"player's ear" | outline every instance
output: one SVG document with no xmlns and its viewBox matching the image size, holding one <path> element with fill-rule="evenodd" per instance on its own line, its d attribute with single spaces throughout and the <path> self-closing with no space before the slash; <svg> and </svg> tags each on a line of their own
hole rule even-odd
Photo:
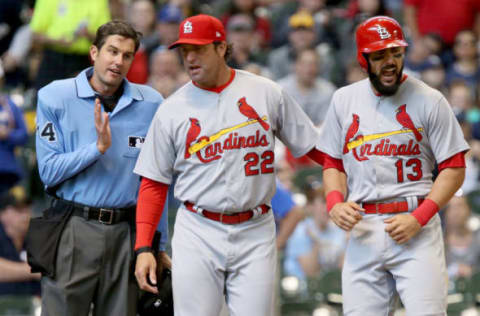
<svg viewBox="0 0 480 316">
<path fill-rule="evenodd" d="M 219 55 L 223 58 L 225 56 L 227 49 L 227 45 L 226 41 L 222 41 L 217 43 L 216 42 L 215 48 Z"/>
</svg>

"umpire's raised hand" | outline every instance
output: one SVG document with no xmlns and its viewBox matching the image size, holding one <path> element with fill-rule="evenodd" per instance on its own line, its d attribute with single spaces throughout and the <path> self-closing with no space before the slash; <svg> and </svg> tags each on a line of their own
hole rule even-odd
<svg viewBox="0 0 480 316">
<path fill-rule="evenodd" d="M 95 126 L 97 134 L 97 148 L 103 155 L 111 145 L 111 131 L 109 123 L 109 118 L 108 114 L 102 111 L 101 104 L 99 98 L 96 98 L 95 101 L 94 118 L 95 122 Z"/>
</svg>

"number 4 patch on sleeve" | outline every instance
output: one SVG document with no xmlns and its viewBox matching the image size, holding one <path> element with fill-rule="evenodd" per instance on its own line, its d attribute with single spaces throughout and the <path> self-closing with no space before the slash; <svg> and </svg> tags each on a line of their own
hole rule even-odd
<svg viewBox="0 0 480 316">
<path fill-rule="evenodd" d="M 55 130 L 52 122 L 47 122 L 41 130 L 40 135 L 43 138 L 50 142 L 54 142 L 57 140 Z"/>
</svg>

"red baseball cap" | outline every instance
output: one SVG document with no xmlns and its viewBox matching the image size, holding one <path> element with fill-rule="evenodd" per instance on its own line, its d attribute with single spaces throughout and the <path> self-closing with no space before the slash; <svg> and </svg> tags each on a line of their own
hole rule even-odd
<svg viewBox="0 0 480 316">
<path fill-rule="evenodd" d="M 225 41 L 226 39 L 224 26 L 220 20 L 210 15 L 201 14 L 187 18 L 179 25 L 179 39 L 170 45 L 168 49 L 172 49 L 182 44 L 206 45 L 216 41 Z"/>
</svg>

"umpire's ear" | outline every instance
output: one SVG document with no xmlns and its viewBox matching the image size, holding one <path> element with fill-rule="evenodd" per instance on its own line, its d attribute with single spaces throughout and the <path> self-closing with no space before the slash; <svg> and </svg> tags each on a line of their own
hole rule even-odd
<svg viewBox="0 0 480 316">
<path fill-rule="evenodd" d="M 98 55 L 99 51 L 99 50 L 96 45 L 91 45 L 90 48 L 89 55 L 90 53 L 90 58 L 92 62 L 96 62 L 95 61 Z"/>
</svg>

